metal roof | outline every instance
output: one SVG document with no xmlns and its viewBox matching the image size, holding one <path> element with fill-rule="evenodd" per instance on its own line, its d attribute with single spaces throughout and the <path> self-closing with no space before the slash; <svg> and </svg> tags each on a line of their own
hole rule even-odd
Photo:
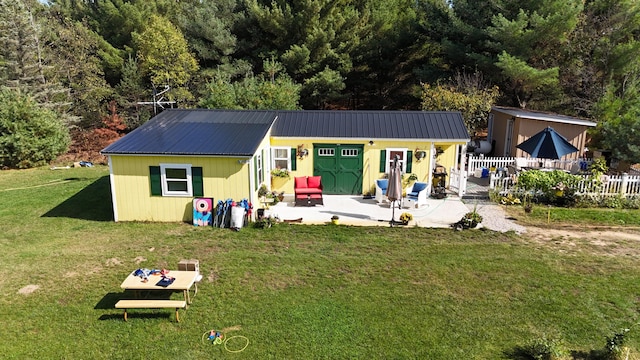
<svg viewBox="0 0 640 360">
<path fill-rule="evenodd" d="M 122 138 L 102 150 L 102 154 L 109 155 L 123 154 L 136 155 L 204 155 L 231 156 L 253 156 L 259 145 L 266 135 L 276 117 L 276 111 L 243 111 L 221 110 L 168 109 L 158 115 Z"/>
<path fill-rule="evenodd" d="M 167 109 L 138 128 L 102 150 L 105 155 L 201 155 L 228 156 L 252 156 L 273 125 L 271 136 L 278 137 L 303 137 L 307 138 L 354 139 L 437 140 L 468 141 L 469 137 L 460 112 L 386 111 L 289 111 L 174 109 Z"/>
<path fill-rule="evenodd" d="M 460 113 L 456 112 L 397 111 L 279 111 L 277 120 L 272 131 L 272 136 L 277 137 L 343 138 L 380 139 L 462 140 L 467 141 L 469 136 Z"/>
<path fill-rule="evenodd" d="M 559 123 L 563 123 L 587 126 L 592 128 L 598 124 L 588 120 L 562 115 L 542 112 L 508 107 L 494 106 L 492 110 L 513 116 L 523 118 Z"/>
</svg>

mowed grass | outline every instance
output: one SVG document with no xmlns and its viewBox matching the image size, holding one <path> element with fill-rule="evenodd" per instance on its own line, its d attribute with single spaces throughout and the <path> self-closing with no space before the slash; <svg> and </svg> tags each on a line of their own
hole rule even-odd
<svg viewBox="0 0 640 360">
<path fill-rule="evenodd" d="M 560 339 L 579 357 L 604 346 L 605 337 L 637 321 L 640 286 L 639 244 L 629 241 L 609 245 L 628 248 L 613 257 L 609 251 L 599 251 L 587 240 L 575 239 L 570 247 L 543 243 L 516 234 L 442 229 L 290 225 L 282 224 L 266 230 L 245 228 L 236 233 L 227 229 L 198 228 L 182 223 L 113 223 L 106 167 L 59 170 L 0 171 L 0 317 L 2 321 L 0 355 L 9 359 L 190 359 L 217 358 L 272 359 L 507 359 L 517 348 L 543 336 Z M 180 259 L 199 258 L 204 277 L 191 307 L 181 311 L 181 323 L 175 323 L 172 310 L 132 310 L 128 323 L 113 306 L 123 295 L 120 282 L 138 267 L 175 269 Z M 201 339 L 206 330 L 228 328 L 227 337 L 241 335 L 249 339 L 249 346 L 235 354 Z M 229 351 L 244 347 L 243 338 L 233 338 L 226 344 Z M 640 349 L 637 332 L 630 332 L 629 345 Z M 23 294 L 20 290 L 35 284 L 38 289 Z"/>
</svg>

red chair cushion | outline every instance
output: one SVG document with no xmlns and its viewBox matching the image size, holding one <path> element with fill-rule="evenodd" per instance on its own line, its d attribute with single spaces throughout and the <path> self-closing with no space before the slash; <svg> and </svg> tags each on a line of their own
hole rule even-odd
<svg viewBox="0 0 640 360">
<path fill-rule="evenodd" d="M 294 178 L 295 184 L 295 188 L 298 189 L 304 188 L 308 188 L 307 177 L 296 177 Z"/>
<path fill-rule="evenodd" d="M 312 194 L 322 194 L 322 190 L 321 189 L 313 188 L 297 188 L 295 189 L 295 193 L 296 195 L 305 194 L 307 195 Z"/>
<path fill-rule="evenodd" d="M 321 176 L 312 176 L 308 177 L 308 187 L 310 188 L 314 188 L 318 189 L 321 188 Z"/>
</svg>

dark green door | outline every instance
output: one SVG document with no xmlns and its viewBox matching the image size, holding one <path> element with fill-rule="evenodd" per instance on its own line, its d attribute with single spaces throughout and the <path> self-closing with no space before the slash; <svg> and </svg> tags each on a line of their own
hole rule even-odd
<svg viewBox="0 0 640 360">
<path fill-rule="evenodd" d="M 358 195 L 362 193 L 363 155 L 363 145 L 351 144 L 314 144 L 314 175 L 321 176 L 324 189 L 323 192 L 329 194 L 351 194 Z"/>
</svg>

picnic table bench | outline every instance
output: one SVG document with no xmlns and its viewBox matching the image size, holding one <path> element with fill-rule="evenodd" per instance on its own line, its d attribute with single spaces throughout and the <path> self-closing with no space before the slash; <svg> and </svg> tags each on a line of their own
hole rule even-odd
<svg viewBox="0 0 640 360">
<path fill-rule="evenodd" d="M 145 308 L 149 309 L 170 308 L 175 308 L 176 310 L 175 314 L 176 322 L 179 322 L 179 315 L 178 310 L 181 308 L 186 308 L 187 304 L 186 300 L 155 300 L 142 299 L 138 300 L 120 300 L 116 303 L 115 308 L 124 309 L 124 320 L 127 321 L 127 309 L 134 309 Z"/>
</svg>

